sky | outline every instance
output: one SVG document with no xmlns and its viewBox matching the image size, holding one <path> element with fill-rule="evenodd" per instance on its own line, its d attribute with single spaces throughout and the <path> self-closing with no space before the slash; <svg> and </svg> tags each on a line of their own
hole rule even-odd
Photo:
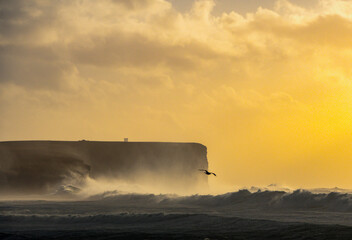
<svg viewBox="0 0 352 240">
<path fill-rule="evenodd" d="M 210 180 L 213 187 L 265 186 L 272 183 L 294 187 L 335 187 L 352 188 L 352 44 L 352 1 L 346 0 L 279 1 L 265 0 L 199 0 L 195 1 L 177 0 L 66 0 L 56 1 L 34 0 L 0 1 L 0 141 L 17 140 L 80 140 L 119 141 L 126 137 L 133 141 L 198 142 L 208 146 L 209 168 L 219 176 Z"/>
</svg>

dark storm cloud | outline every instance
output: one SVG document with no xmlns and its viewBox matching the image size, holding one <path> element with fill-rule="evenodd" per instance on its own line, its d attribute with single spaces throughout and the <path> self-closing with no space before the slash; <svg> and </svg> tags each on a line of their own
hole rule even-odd
<svg viewBox="0 0 352 240">
<path fill-rule="evenodd" d="M 110 24 L 110 20 L 100 16 L 98 10 L 93 17 L 90 9 L 86 12 L 79 9 L 95 2 L 86 1 L 82 4 L 76 1 L 62 1 L 53 3 L 48 1 L 31 1 L 17 0 L 15 1 L 1 1 L 0 6 L 0 41 L 0 83 L 11 83 L 26 88 L 60 90 L 68 86 L 72 74 L 80 70 L 80 65 L 88 65 L 100 68 L 112 67 L 116 68 L 125 66 L 137 68 L 152 67 L 159 65 L 175 70 L 195 69 L 203 59 L 211 59 L 217 56 L 209 47 L 195 40 L 180 44 L 176 44 L 140 33 L 126 32 L 119 27 L 113 28 L 106 33 L 96 32 L 89 21 L 95 24 Z M 140 9 L 147 9 L 157 5 L 156 1 L 146 0 L 139 0 L 127 1 L 122 0 L 118 1 L 104 1 L 103 4 L 111 4 L 116 5 L 111 14 L 133 11 Z M 156 25 L 163 24 L 163 20 L 154 19 Z M 81 29 L 87 29 L 81 33 Z M 75 22 L 71 22 L 75 18 Z"/>
<path fill-rule="evenodd" d="M 90 77 L 80 74 L 82 65 L 98 69 L 131 67 L 143 73 L 146 67 L 153 68 L 161 66 L 169 72 L 189 72 L 204 68 L 204 63 L 223 65 L 220 58 L 228 64 L 226 70 L 233 69 L 234 61 L 225 54 L 236 55 L 237 47 L 244 53 L 242 59 L 257 59 L 259 51 L 249 52 L 250 46 L 260 46 L 260 41 L 250 40 L 250 36 L 259 34 L 263 40 L 268 36 L 275 40 L 287 39 L 305 46 L 311 44 L 328 44 L 332 46 L 348 46 L 351 39 L 351 21 L 336 15 L 317 18 L 305 24 L 294 24 L 268 12 L 260 11 L 250 20 L 241 19 L 245 22 L 241 27 L 229 24 L 239 22 L 237 15 L 229 15 L 224 19 L 213 21 L 210 17 L 212 2 L 206 1 L 202 4 L 196 4 L 192 15 L 179 15 L 172 11 L 167 2 L 146 0 L 117 0 L 96 2 L 92 1 L 27 1 L 23 0 L 9 1 L 0 0 L 0 84 L 11 83 L 25 88 L 58 90 L 68 86 L 74 74 L 83 82 Z M 278 43 L 273 50 L 268 46 L 270 55 L 283 52 Z M 144 12 L 131 16 L 127 13 L 137 12 L 142 8 Z M 198 37 L 197 32 L 202 33 Z"/>
<path fill-rule="evenodd" d="M 72 72 L 72 65 L 60 57 L 58 53 L 52 47 L 40 46 L 14 45 L 10 44 L 0 46 L 0 83 L 10 83 L 20 85 L 27 88 L 56 88 L 64 85 L 63 79 L 65 74 Z"/>
<path fill-rule="evenodd" d="M 119 4 L 123 6 L 128 9 L 137 9 L 144 8 L 152 4 L 153 2 L 153 0 L 112 0 L 114 3 Z"/>
<path fill-rule="evenodd" d="M 218 55 L 200 43 L 191 42 L 180 46 L 170 45 L 150 39 L 139 34 L 126 34 L 117 32 L 110 35 L 101 37 L 97 36 L 87 40 L 77 41 L 70 46 L 70 51 L 73 57 L 75 63 L 88 64 L 99 66 L 140 66 L 155 66 L 159 64 L 163 64 L 171 68 L 186 69 L 194 68 L 201 59 L 212 59 Z"/>
<path fill-rule="evenodd" d="M 57 13 L 60 7 L 60 3 L 54 5 L 49 2 L 31 1 L 25 1 L 17 0 L 15 1 L 1 1 L 0 4 L 0 68 L 0 83 L 9 83 L 28 88 L 40 89 L 45 88 L 54 89 L 64 85 L 63 79 L 64 75 L 72 71 L 72 65 L 68 64 L 68 61 L 59 56 L 62 52 L 63 46 L 55 43 L 53 44 L 45 42 L 48 37 L 48 30 L 52 34 L 61 27 L 57 23 L 58 18 Z"/>
<path fill-rule="evenodd" d="M 58 4 L 49 4 L 49 2 L 42 2 L 41 4 L 36 1 L 29 1 L 21 0 L 9 1 L 3 0 L 0 4 L 0 36 L 3 41 L 14 41 L 27 42 L 34 39 L 40 35 L 40 33 L 46 30 L 54 25 L 57 18 L 57 9 L 62 5 Z"/>
<path fill-rule="evenodd" d="M 264 17 L 262 16 L 255 21 L 251 22 L 248 27 L 251 31 L 256 31 L 275 36 L 279 38 L 294 40 L 301 43 L 301 44 L 318 46 L 325 45 L 341 48 L 350 48 L 352 39 L 352 20 L 335 14 L 332 15 L 320 16 L 304 24 L 293 24 L 277 17 L 278 16 Z"/>
</svg>

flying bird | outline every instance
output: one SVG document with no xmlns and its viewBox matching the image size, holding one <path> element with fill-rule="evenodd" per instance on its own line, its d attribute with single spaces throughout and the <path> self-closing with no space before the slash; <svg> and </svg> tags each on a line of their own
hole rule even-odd
<svg viewBox="0 0 352 240">
<path fill-rule="evenodd" d="M 206 175 L 211 175 L 212 173 L 215 177 L 216 175 L 216 174 L 212 172 L 207 171 L 209 170 L 199 169 L 199 171 L 203 171 Z"/>
</svg>

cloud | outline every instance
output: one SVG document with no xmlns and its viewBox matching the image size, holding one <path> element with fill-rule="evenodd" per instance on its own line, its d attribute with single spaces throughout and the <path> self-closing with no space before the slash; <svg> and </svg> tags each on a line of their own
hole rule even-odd
<svg viewBox="0 0 352 240">
<path fill-rule="evenodd" d="M 137 34 L 130 34 L 115 32 L 106 36 L 94 36 L 90 39 L 84 39 L 81 41 L 73 43 L 70 47 L 70 52 L 72 55 L 73 61 L 78 64 L 86 64 L 104 67 L 111 67 L 113 66 L 121 68 L 126 66 L 131 67 L 154 67 L 157 65 L 164 65 L 172 69 L 185 69 L 196 68 L 199 61 L 201 61 L 205 58 L 215 58 L 216 54 L 212 50 L 201 44 L 194 42 L 181 45 L 171 45 L 154 39 L 150 39 L 145 36 Z"/>
<path fill-rule="evenodd" d="M 141 9 L 141 8 L 144 9 L 149 6 L 154 4 L 156 2 L 157 2 L 156 4 L 167 4 L 162 1 L 143 0 L 142 0 L 113 0 L 113 3 L 115 3 L 119 5 L 121 5 L 130 10 Z"/>
</svg>

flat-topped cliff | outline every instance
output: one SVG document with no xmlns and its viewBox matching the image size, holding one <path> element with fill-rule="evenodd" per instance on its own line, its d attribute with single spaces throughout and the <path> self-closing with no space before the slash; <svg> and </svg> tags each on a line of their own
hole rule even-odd
<svg viewBox="0 0 352 240">
<path fill-rule="evenodd" d="M 140 186 L 151 184 L 157 187 L 161 186 L 165 189 L 181 188 L 187 190 L 199 186 L 207 185 L 207 177 L 197 170 L 200 168 L 207 169 L 208 165 L 207 158 L 207 150 L 205 146 L 197 143 L 136 142 L 108 142 L 86 141 L 12 141 L 8 142 L 0 142 L 0 192 L 18 193 L 22 194 L 35 193 L 51 193 L 60 186 L 64 185 L 81 186 L 85 184 L 86 179 L 120 180 L 126 183 L 136 184 Z"/>
</svg>

